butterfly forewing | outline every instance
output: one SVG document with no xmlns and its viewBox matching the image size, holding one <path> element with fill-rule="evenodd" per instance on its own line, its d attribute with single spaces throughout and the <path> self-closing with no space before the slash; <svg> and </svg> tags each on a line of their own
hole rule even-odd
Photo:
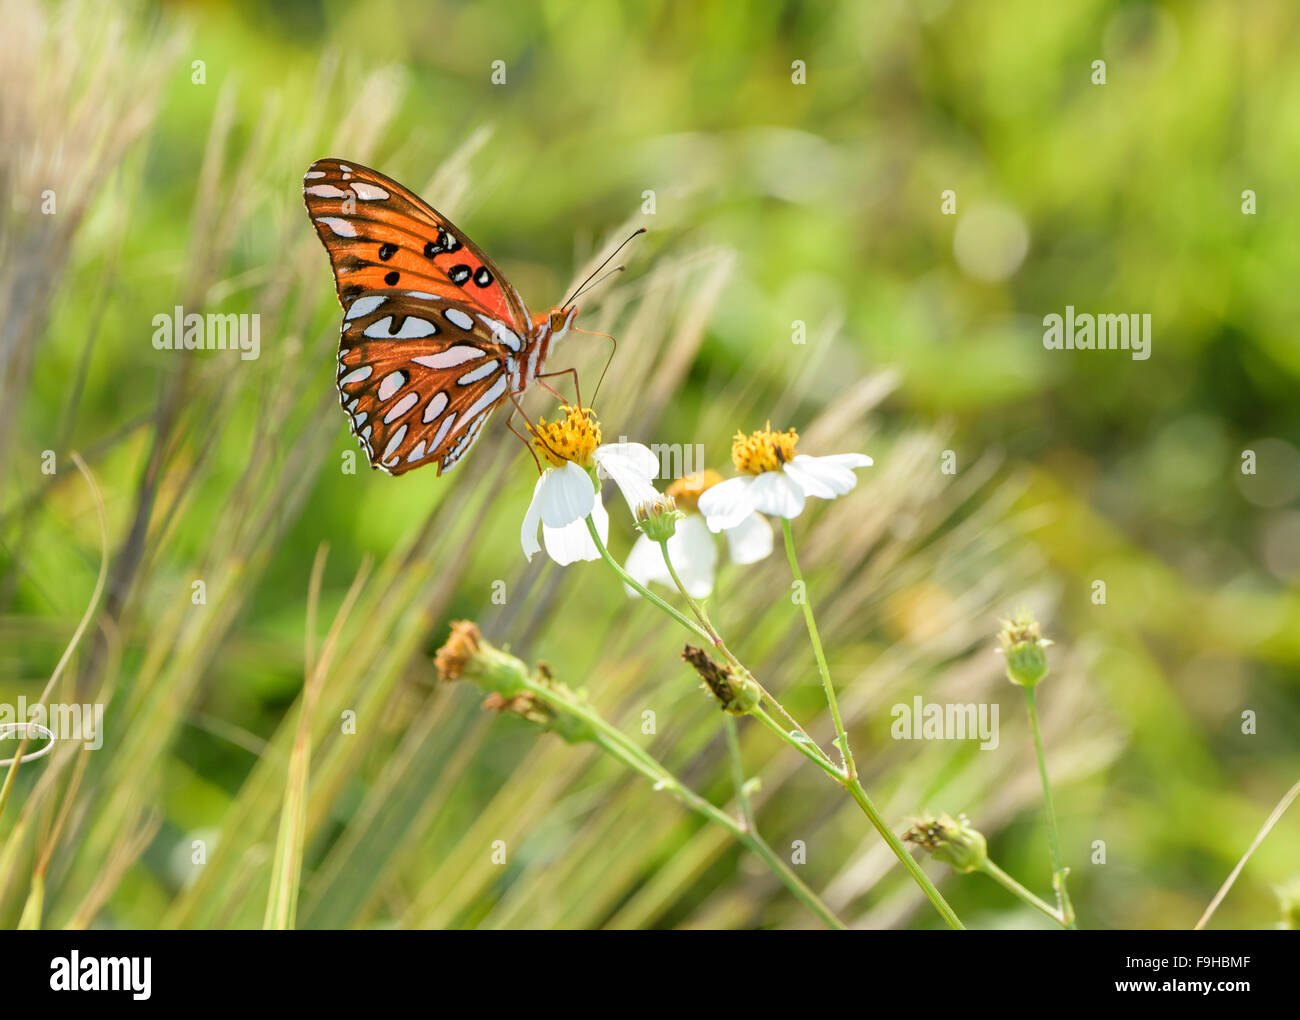
<svg viewBox="0 0 1300 1020">
<path fill-rule="evenodd" d="M 465 304 L 418 292 L 378 291 L 356 298 L 345 318 L 339 355 L 338 382 L 342 404 L 373 465 L 395 475 L 432 462 L 438 464 L 440 474 L 452 467 L 466 454 L 494 409 L 507 399 L 517 379 L 520 338 L 503 325 Z"/>
<path fill-rule="evenodd" d="M 351 162 L 330 158 L 314 162 L 304 177 L 304 195 L 309 215 L 331 259 L 339 300 L 346 310 L 354 299 L 369 291 L 397 288 L 422 291 L 477 306 L 520 333 L 531 321 L 523 301 L 488 256 L 451 223 L 413 193 L 381 173 Z"/>
<path fill-rule="evenodd" d="M 373 466 L 395 475 L 434 462 L 440 475 L 465 456 L 496 407 L 531 380 L 544 356 L 545 346 L 520 296 L 486 255 L 447 220 L 417 196 L 383 174 L 343 159 L 325 159 L 314 162 L 304 178 L 304 196 L 310 217 L 330 257 L 344 317 L 339 349 L 338 384 L 343 407 Z"/>
</svg>

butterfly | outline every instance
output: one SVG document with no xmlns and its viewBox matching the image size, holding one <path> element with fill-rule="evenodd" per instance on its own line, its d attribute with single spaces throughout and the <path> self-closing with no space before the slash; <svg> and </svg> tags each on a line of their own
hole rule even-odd
<svg viewBox="0 0 1300 1020">
<path fill-rule="evenodd" d="M 434 462 L 440 475 L 455 466 L 470 450 L 490 417 L 507 400 L 518 406 L 518 396 L 540 377 L 551 347 L 571 329 L 577 310 L 571 299 L 545 313 L 534 315 L 491 259 L 451 222 L 410 191 L 383 174 L 350 161 L 328 158 L 315 161 L 305 174 L 303 191 L 308 214 L 329 256 L 343 312 L 337 374 L 341 403 L 372 466 L 395 476 Z"/>
</svg>

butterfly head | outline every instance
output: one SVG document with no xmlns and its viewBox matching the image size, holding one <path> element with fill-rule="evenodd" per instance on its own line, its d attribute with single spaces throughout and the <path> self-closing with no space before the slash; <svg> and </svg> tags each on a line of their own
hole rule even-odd
<svg viewBox="0 0 1300 1020">
<path fill-rule="evenodd" d="M 567 333 L 577 314 L 577 305 L 553 308 L 549 314 L 549 325 L 552 342 L 561 338 Z"/>
</svg>

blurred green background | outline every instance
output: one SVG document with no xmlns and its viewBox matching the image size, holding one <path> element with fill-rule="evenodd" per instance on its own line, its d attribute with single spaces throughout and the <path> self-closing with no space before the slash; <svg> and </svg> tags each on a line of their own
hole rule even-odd
<svg viewBox="0 0 1300 1020">
<path fill-rule="evenodd" d="M 333 387 L 339 309 L 299 192 L 305 167 L 326 154 L 373 165 L 428 198 L 496 259 L 535 310 L 555 304 L 582 268 L 636 224 L 650 233 L 625 253 L 629 272 L 585 300 L 579 324 L 620 338 L 597 408 L 608 438 L 701 445 L 710 466 L 727 470 L 729 435 L 764 423 L 800 428 L 806 453 L 863 450 L 877 460 L 850 498 L 810 508 L 795 528 L 867 787 L 898 829 L 917 810 L 967 812 L 1005 868 L 1045 896 L 1051 870 L 1022 706 L 993 652 L 999 616 L 1028 603 L 1057 643 L 1040 699 L 1075 904 L 1083 927 L 1190 927 L 1300 768 L 1300 422 L 1295 168 L 1300 161 L 1300 10 L 1286 0 L 1251 2 L 519 3 L 55 4 L 2 0 L 0 56 L 0 699 L 38 698 L 92 596 L 101 560 L 95 500 L 69 457 L 81 454 L 104 496 L 109 554 L 103 597 L 51 700 L 106 703 L 103 750 L 67 746 L 20 770 L 0 821 L 0 917 L 52 926 L 256 926 L 262 924 L 304 675 L 362 565 L 371 569 L 324 671 L 312 728 L 300 926 L 808 927 L 817 922 L 728 839 L 598 755 L 480 711 L 475 691 L 436 684 L 428 656 L 462 616 L 528 660 L 540 659 L 716 804 L 732 796 L 718 715 L 678 657 L 682 638 L 598 564 L 525 564 L 517 534 L 536 473 L 499 420 L 453 475 L 345 472 L 351 441 Z M 743 727 L 762 831 L 779 851 L 804 841 L 803 878 L 853 925 L 938 927 L 938 920 L 845 796 L 757 727 Z M 783 561 L 723 572 L 713 611 L 739 653 L 820 739 L 832 733 Z M 1211 926 L 1271 927 L 1278 917 L 1273 888 L 1300 871 L 1300 815 L 1288 816 L 1254 857 Z M 261 358 L 154 350 L 152 318 L 174 308 L 260 314 Z M 1001 746 L 890 739 L 891 705 L 925 699 L 1001 704 Z M 1043 315 L 1079 311 L 1152 314 L 1152 354 L 1043 350 Z M 979 927 L 1044 924 L 992 883 L 926 863 L 963 919 Z M 594 386 L 607 346 L 578 336 L 552 357 Z M 609 494 L 616 555 L 631 546 L 630 521 Z M 329 545 L 315 612 L 308 584 L 321 545 Z"/>
</svg>

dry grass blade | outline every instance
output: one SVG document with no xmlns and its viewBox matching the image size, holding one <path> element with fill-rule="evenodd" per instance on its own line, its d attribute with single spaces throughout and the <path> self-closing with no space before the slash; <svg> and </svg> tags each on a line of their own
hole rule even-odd
<svg viewBox="0 0 1300 1020">
<path fill-rule="evenodd" d="M 108 568 L 108 529 L 107 518 L 102 496 L 94 477 L 78 453 L 72 452 L 71 458 L 85 480 L 93 498 L 99 523 L 101 546 L 100 569 L 93 592 L 77 627 L 36 703 L 44 707 L 61 678 L 93 617 L 104 589 Z M 29 739 L 30 730 L 26 730 L 19 743 L 12 762 L 0 787 L 0 815 L 2 817 Z"/>
<path fill-rule="evenodd" d="M 312 712 L 319 697 L 322 682 L 331 665 L 340 635 L 369 575 L 370 565 L 367 560 L 359 569 L 330 629 L 318 661 L 311 652 L 312 637 L 308 635 L 308 672 L 305 678 L 298 727 L 289 763 L 281 820 L 273 862 L 271 887 L 264 924 L 266 928 L 284 929 L 294 927 L 300 889 L 308 786 L 310 773 Z M 314 622 L 320 593 L 320 586 L 327 554 L 327 547 L 322 546 L 313 565 L 310 586 L 308 620 Z"/>
<path fill-rule="evenodd" d="M 1255 852 L 1291 805 L 1300 795 L 1300 782 L 1296 782 L 1281 799 L 1270 814 L 1250 845 L 1223 883 L 1195 925 L 1195 930 L 1203 930 L 1219 905 L 1231 889 L 1243 869 Z"/>
</svg>

